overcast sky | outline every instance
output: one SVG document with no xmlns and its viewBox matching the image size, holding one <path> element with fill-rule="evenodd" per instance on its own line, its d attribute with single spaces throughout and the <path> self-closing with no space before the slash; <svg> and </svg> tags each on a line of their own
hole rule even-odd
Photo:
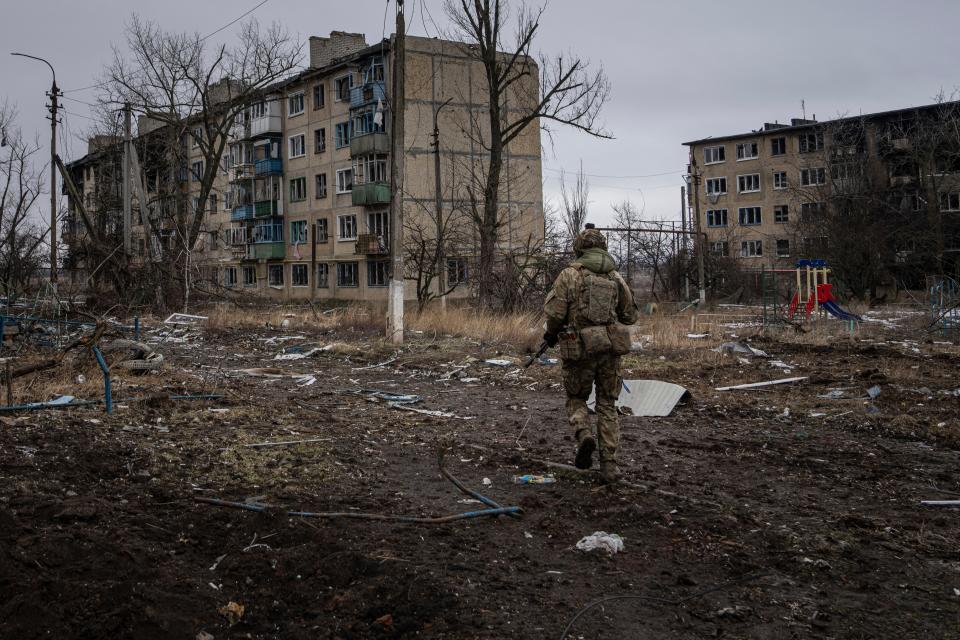
<svg viewBox="0 0 960 640">
<path fill-rule="evenodd" d="M 590 178 L 590 219 L 601 224 L 610 220 L 610 204 L 628 199 L 643 207 L 647 219 L 678 219 L 686 154 L 682 141 L 748 131 L 767 122 L 801 116 L 801 100 L 805 101 L 807 115 L 821 120 L 841 114 L 866 113 L 929 103 L 941 89 L 950 95 L 958 86 L 960 3 L 953 0 L 811 0 L 787 2 L 748 0 L 705 0 L 642 2 L 633 0 L 553 1 L 547 7 L 536 48 L 548 54 L 570 51 L 605 68 L 614 89 L 603 118 L 616 140 L 598 140 L 574 131 L 561 131 L 544 151 L 544 185 L 546 198 L 558 201 L 560 168 L 575 172 L 581 161 Z M 123 26 L 133 10 L 169 29 L 211 33 L 258 4 L 259 0 L 55 0 L 4 0 L 0 37 L 6 51 L 20 51 L 47 58 L 54 66 L 66 99 L 67 158 L 74 159 L 84 154 L 83 132 L 90 126 L 88 106 L 76 100 L 92 100 L 94 89 L 75 90 L 92 84 L 111 55 L 111 43 L 123 41 Z M 302 39 L 339 30 L 365 33 L 370 43 L 382 36 L 386 0 L 269 0 L 251 14 L 262 22 L 278 21 Z M 1 97 L 18 107 L 20 128 L 48 144 L 49 130 L 44 108 L 51 77 L 45 64 L 0 54 Z M 407 0 L 408 28 L 412 34 L 435 36 L 446 27 L 442 0 Z M 224 41 L 236 33 L 237 24 L 212 38 Z M 385 33 L 392 33 L 392 9 Z"/>
</svg>

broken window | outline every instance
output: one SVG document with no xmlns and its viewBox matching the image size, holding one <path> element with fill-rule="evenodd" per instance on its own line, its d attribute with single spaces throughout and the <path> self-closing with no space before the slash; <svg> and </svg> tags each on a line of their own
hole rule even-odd
<svg viewBox="0 0 960 640">
<path fill-rule="evenodd" d="M 233 287 L 237 285 L 237 267 L 224 267 L 224 287 Z"/>
<path fill-rule="evenodd" d="M 761 207 L 741 207 L 738 211 L 739 223 L 744 226 L 761 225 Z"/>
<path fill-rule="evenodd" d="M 348 168 L 346 169 L 341 169 L 336 171 L 336 191 L 338 194 L 351 192 L 353 187 L 353 180 L 352 169 Z"/>
<path fill-rule="evenodd" d="M 313 109 L 316 110 L 323 108 L 325 105 L 325 85 L 321 83 L 313 87 Z"/>
<path fill-rule="evenodd" d="M 326 263 L 319 263 L 315 266 L 317 270 L 316 275 L 316 286 L 319 288 L 327 288 L 329 285 L 329 265 Z"/>
<path fill-rule="evenodd" d="M 729 242 L 725 241 L 714 241 L 710 243 L 709 249 L 711 254 L 718 257 L 729 257 Z"/>
<path fill-rule="evenodd" d="M 334 85 L 335 101 L 350 101 L 350 90 L 353 85 L 352 73 L 339 77 L 334 80 Z"/>
<path fill-rule="evenodd" d="M 291 136 L 289 139 L 289 147 L 288 158 L 295 158 L 305 156 L 305 134 L 300 134 L 295 136 Z"/>
<path fill-rule="evenodd" d="M 299 115 L 303 113 L 305 108 L 304 102 L 304 94 L 302 91 L 288 97 L 288 117 Z"/>
<path fill-rule="evenodd" d="M 790 256 L 790 243 L 788 239 L 776 239 L 776 247 L 777 257 L 785 258 Z"/>
<path fill-rule="evenodd" d="M 825 169 L 821 167 L 822 168 L 809 168 L 801 169 L 801 186 L 815 186 L 824 185 L 826 182 L 825 173 Z"/>
<path fill-rule="evenodd" d="M 218 198 L 216 194 L 210 194 L 208 201 L 208 207 L 209 213 L 214 214 L 218 213 Z"/>
<path fill-rule="evenodd" d="M 826 206 L 824 202 L 807 202 L 801 204 L 801 211 L 800 209 L 801 218 L 804 222 L 817 221 L 825 214 Z"/>
<path fill-rule="evenodd" d="M 760 174 L 749 174 L 747 175 L 741 175 L 737 177 L 738 185 L 738 193 L 748 193 L 760 191 Z"/>
<path fill-rule="evenodd" d="M 328 222 L 326 218 L 316 220 L 315 241 L 317 243 L 324 243 L 328 242 Z"/>
<path fill-rule="evenodd" d="M 711 209 L 706 211 L 707 227 L 726 227 L 728 223 L 728 213 L 727 209 Z"/>
<path fill-rule="evenodd" d="M 356 215 L 352 214 L 338 215 L 338 240 L 355 240 L 357 237 L 357 224 Z"/>
<path fill-rule="evenodd" d="M 364 156 L 360 156 L 354 159 L 353 168 L 354 172 L 353 175 L 355 184 L 374 183 L 384 183 L 388 182 L 389 178 L 387 171 L 387 156 L 384 154 L 372 154 Z"/>
<path fill-rule="evenodd" d="M 349 146 L 351 137 L 350 132 L 350 121 L 343 122 L 335 124 L 335 144 L 336 148 L 341 148 Z"/>
<path fill-rule="evenodd" d="M 358 262 L 342 262 L 337 264 L 337 287 L 358 287 Z"/>
<path fill-rule="evenodd" d="M 743 160 L 756 159 L 758 156 L 758 144 L 755 142 L 749 142 L 745 143 L 738 143 L 736 146 L 736 155 L 738 161 Z"/>
<path fill-rule="evenodd" d="M 295 245 L 307 243 L 307 222 L 304 220 L 290 222 L 290 244 Z"/>
<path fill-rule="evenodd" d="M 727 193 L 726 178 L 724 177 L 720 177 L 718 178 L 710 178 L 705 181 L 705 187 L 707 195 L 722 195 Z"/>
<path fill-rule="evenodd" d="M 705 164 L 710 164 L 724 162 L 725 158 L 725 147 L 723 146 L 704 147 L 704 160 Z"/>
<path fill-rule="evenodd" d="M 940 211 L 960 211 L 960 193 L 956 192 L 940 193 Z"/>
<path fill-rule="evenodd" d="M 292 202 L 306 200 L 306 179 L 302 177 L 291 179 L 289 183 L 289 200 Z"/>
<path fill-rule="evenodd" d="M 327 176 L 324 172 L 320 174 L 316 174 L 315 179 L 315 199 L 327 198 Z"/>
<path fill-rule="evenodd" d="M 762 257 L 762 240 L 750 240 L 741 242 L 741 257 Z"/>
<path fill-rule="evenodd" d="M 326 148 L 325 143 L 325 128 L 318 128 L 314 130 L 315 137 L 315 154 L 324 153 Z"/>
<path fill-rule="evenodd" d="M 284 264 L 270 264 L 268 267 L 268 285 L 272 287 L 282 287 L 284 280 Z"/>
<path fill-rule="evenodd" d="M 775 171 L 773 174 L 773 189 L 780 190 L 788 188 L 787 172 L 783 171 Z"/>
<path fill-rule="evenodd" d="M 804 133 L 799 135 L 799 153 L 807 153 L 822 150 L 824 145 L 822 132 L 811 132 L 809 133 Z"/>
<path fill-rule="evenodd" d="M 308 264 L 291 264 L 291 282 L 293 287 L 304 287 L 308 286 Z"/>
<path fill-rule="evenodd" d="M 781 136 L 782 137 L 776 137 L 771 139 L 771 155 L 775 156 L 782 155 L 786 155 L 786 138 Z"/>
<path fill-rule="evenodd" d="M 784 224 L 789 222 L 789 218 L 788 205 L 778 205 L 774 206 L 774 222 L 780 224 Z"/>
<path fill-rule="evenodd" d="M 367 232 L 376 235 L 385 240 L 389 235 L 389 211 L 376 211 L 368 213 L 367 224 Z"/>
<path fill-rule="evenodd" d="M 203 161 L 194 161 L 191 166 L 191 177 L 192 181 L 201 181 L 203 176 Z"/>
<path fill-rule="evenodd" d="M 389 266 L 390 264 L 388 260 L 367 261 L 368 287 L 381 287 L 388 285 L 389 275 Z"/>
<path fill-rule="evenodd" d="M 243 267 L 244 286 L 250 287 L 252 286 L 256 286 L 257 282 L 256 272 L 256 268 L 252 266 Z"/>
<path fill-rule="evenodd" d="M 467 260 L 463 258 L 451 258 L 447 260 L 447 285 L 450 286 L 464 284 L 468 282 L 469 273 Z"/>
</svg>

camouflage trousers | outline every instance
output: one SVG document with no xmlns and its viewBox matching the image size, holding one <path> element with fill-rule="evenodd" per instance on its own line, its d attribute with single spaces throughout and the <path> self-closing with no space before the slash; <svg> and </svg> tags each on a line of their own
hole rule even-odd
<svg viewBox="0 0 960 640">
<path fill-rule="evenodd" d="M 567 396 L 566 405 L 568 420 L 574 431 L 575 435 L 582 430 L 591 431 L 587 404 L 593 385 L 596 385 L 597 434 L 600 447 L 600 460 L 616 461 L 620 435 L 618 416 L 615 405 L 622 385 L 620 373 L 620 356 L 604 355 L 576 361 L 563 360 L 563 380 Z"/>
</svg>

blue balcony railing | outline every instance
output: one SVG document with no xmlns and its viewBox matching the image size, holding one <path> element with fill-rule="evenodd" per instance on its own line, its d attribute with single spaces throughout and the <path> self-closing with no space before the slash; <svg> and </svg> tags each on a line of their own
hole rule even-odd
<svg viewBox="0 0 960 640">
<path fill-rule="evenodd" d="M 231 221 L 241 221 L 251 219 L 254 217 L 254 208 L 253 204 L 247 204 L 243 205 L 239 205 L 234 207 L 231 213 Z"/>
<path fill-rule="evenodd" d="M 276 175 L 282 173 L 282 159 L 262 159 L 255 162 L 255 176 Z"/>
<path fill-rule="evenodd" d="M 379 100 L 385 101 L 385 84 L 381 81 L 370 82 L 354 87 L 350 90 L 350 107 L 356 107 Z"/>
</svg>

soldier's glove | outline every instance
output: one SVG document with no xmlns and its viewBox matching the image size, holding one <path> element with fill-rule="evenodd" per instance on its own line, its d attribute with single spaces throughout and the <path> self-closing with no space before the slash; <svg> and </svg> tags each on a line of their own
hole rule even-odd
<svg viewBox="0 0 960 640">
<path fill-rule="evenodd" d="M 550 348 L 554 347 L 558 344 L 559 338 L 557 334 L 548 332 L 543 335 L 543 340 Z"/>
</svg>

